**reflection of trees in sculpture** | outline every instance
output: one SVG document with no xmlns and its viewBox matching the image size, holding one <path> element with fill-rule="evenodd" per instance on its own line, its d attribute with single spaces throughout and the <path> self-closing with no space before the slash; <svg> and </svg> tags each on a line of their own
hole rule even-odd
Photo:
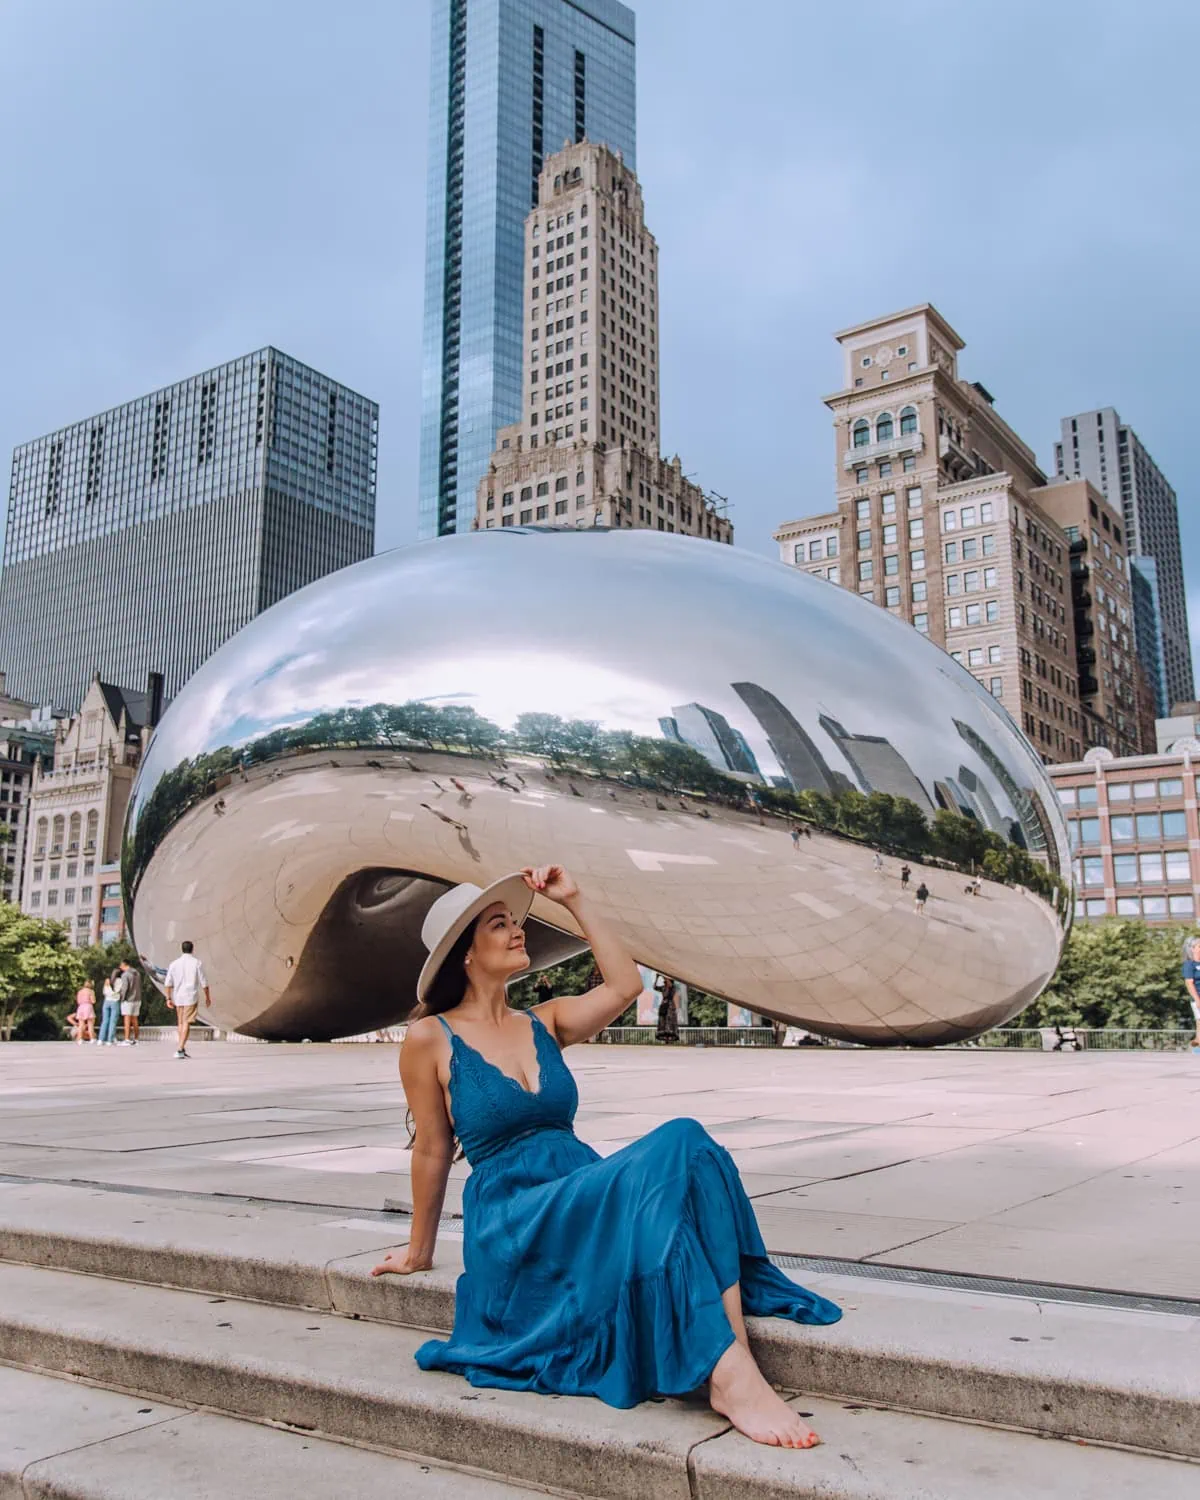
<svg viewBox="0 0 1200 1500">
<path fill-rule="evenodd" d="M 299 724 L 281 726 L 238 747 L 224 746 L 184 762 L 163 774 L 138 814 L 122 857 L 126 891 L 134 892 L 151 856 L 169 829 L 187 810 L 223 786 L 239 767 L 249 769 L 305 753 L 358 749 L 404 751 L 415 749 L 497 758 L 523 754 L 537 757 L 558 770 L 569 770 L 742 810 L 749 807 L 804 821 L 826 833 L 872 844 L 909 859 L 937 860 L 961 870 L 980 871 L 990 879 L 1019 884 L 1054 902 L 1065 918 L 1069 901 L 1066 885 L 1031 856 L 971 818 L 943 809 L 930 822 L 920 807 L 905 797 L 848 788 L 831 793 L 756 786 L 752 801 L 744 783 L 713 766 L 696 748 L 678 741 L 604 729 L 594 720 L 567 720 L 550 713 L 524 712 L 507 733 L 469 706 L 412 701 L 401 704 L 380 703 L 320 713 Z"/>
</svg>

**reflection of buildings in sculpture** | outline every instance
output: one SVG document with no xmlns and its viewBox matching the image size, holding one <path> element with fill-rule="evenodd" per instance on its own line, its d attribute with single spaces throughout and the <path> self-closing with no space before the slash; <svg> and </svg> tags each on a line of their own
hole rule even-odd
<svg viewBox="0 0 1200 1500">
<path fill-rule="evenodd" d="M 1007 837 L 1008 821 L 1000 813 L 989 791 L 973 770 L 968 767 L 960 765 L 956 781 L 971 796 L 973 803 L 980 812 L 981 820 L 988 829 Z"/>
<path fill-rule="evenodd" d="M 1052 870 L 1058 872 L 1060 868 L 1059 853 L 1051 831 L 1052 827 L 1045 805 L 1035 791 L 1019 787 L 1000 759 L 982 737 L 970 726 L 956 719 L 955 726 L 961 737 L 981 758 L 995 777 L 1008 797 L 1019 820 L 1019 827 L 1028 851 L 1047 860 Z M 1017 830 L 1014 824 L 1013 842 L 1022 842 L 1014 836 Z"/>
<path fill-rule="evenodd" d="M 908 763 L 887 739 L 880 736 L 851 734 L 841 723 L 823 713 L 819 718 L 820 725 L 835 742 L 851 766 L 864 792 L 879 792 L 911 800 L 927 815 L 932 815 L 934 809 L 927 793 Z"/>
<path fill-rule="evenodd" d="M 813 790 L 826 794 L 834 794 L 839 790 L 838 781 L 847 781 L 830 768 L 813 740 L 786 706 L 772 693 L 755 683 L 742 682 L 731 685 L 756 720 L 766 736 L 772 752 L 791 787 L 796 791 Z"/>
<path fill-rule="evenodd" d="M 963 799 L 961 790 L 952 778 L 934 781 L 934 796 L 938 808 L 946 810 L 958 816 L 976 817 L 974 811 Z"/>
<path fill-rule="evenodd" d="M 672 708 L 672 717 L 662 717 L 659 722 L 665 737 L 690 746 L 704 756 L 715 769 L 740 776 L 763 780 L 756 760 L 743 734 L 734 728 L 723 715 L 700 704 L 693 703 Z"/>
</svg>

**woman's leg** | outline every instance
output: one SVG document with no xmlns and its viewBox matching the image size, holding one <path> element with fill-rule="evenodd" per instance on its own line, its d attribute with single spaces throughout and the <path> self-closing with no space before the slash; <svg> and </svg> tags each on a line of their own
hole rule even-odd
<svg viewBox="0 0 1200 1500">
<path fill-rule="evenodd" d="M 779 1395 L 762 1375 L 750 1350 L 741 1306 L 740 1287 L 736 1282 L 721 1295 L 736 1340 L 719 1359 L 710 1376 L 709 1389 L 710 1403 L 714 1410 L 728 1418 L 737 1429 L 752 1440 L 767 1445 L 795 1448 L 815 1447 L 821 1440 Z"/>
</svg>

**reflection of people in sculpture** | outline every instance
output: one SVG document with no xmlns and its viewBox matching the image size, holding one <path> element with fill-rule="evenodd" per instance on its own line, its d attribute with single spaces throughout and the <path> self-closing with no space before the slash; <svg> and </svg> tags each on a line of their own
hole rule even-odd
<svg viewBox="0 0 1200 1500">
<path fill-rule="evenodd" d="M 463 1374 L 476 1385 L 595 1396 L 618 1408 L 708 1385 L 711 1404 L 750 1438 L 772 1445 L 809 1448 L 819 1440 L 763 1378 L 748 1347 L 743 1312 L 827 1324 L 841 1316 L 837 1306 L 797 1285 L 772 1265 L 733 1161 L 696 1121 L 675 1119 L 605 1159 L 577 1138 L 571 1128 L 579 1096 L 561 1049 L 594 1036 L 623 1012 L 643 988 L 636 964 L 563 867 L 553 865 L 508 877 L 486 888 L 458 885 L 431 906 L 421 934 L 431 952 L 418 982 L 419 1010 L 401 1050 L 401 1076 L 414 1123 L 412 1239 L 375 1268 L 374 1274 L 430 1269 L 447 1178 L 458 1137 L 473 1169 L 463 1191 L 464 1275 L 459 1281 L 453 1334 L 418 1349 L 419 1365 Z M 523 927 L 535 892 L 567 909 L 592 948 L 603 981 L 585 994 L 552 999 L 525 1013 L 509 1008 L 505 987 L 528 967 Z"/>
<path fill-rule="evenodd" d="M 656 1030 L 656 1040 L 662 1043 L 674 1043 L 679 1041 L 679 1022 L 678 1011 L 675 997 L 676 985 L 674 980 L 666 976 L 659 976 L 655 983 L 655 989 L 659 991 L 662 997 L 658 1008 Z"/>
</svg>

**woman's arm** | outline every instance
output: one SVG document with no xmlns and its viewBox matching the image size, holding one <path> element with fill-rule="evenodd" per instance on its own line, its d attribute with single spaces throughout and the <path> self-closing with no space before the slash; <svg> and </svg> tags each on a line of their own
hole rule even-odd
<svg viewBox="0 0 1200 1500">
<path fill-rule="evenodd" d="M 603 983 L 582 995 L 556 998 L 536 1007 L 539 1017 L 551 1028 L 561 1047 L 586 1040 L 614 1021 L 642 991 L 641 974 L 617 933 L 586 902 L 573 878 L 560 866 L 553 865 L 535 870 L 527 869 L 522 872 L 531 889 L 562 905 L 574 917 L 591 949 Z"/>
<path fill-rule="evenodd" d="M 405 1273 L 431 1268 L 447 1181 L 454 1152 L 454 1138 L 437 1069 L 441 1041 L 440 1028 L 432 1017 L 411 1024 L 400 1051 L 400 1073 L 407 1102 L 413 1116 L 414 1140 L 411 1155 L 412 1226 L 408 1245 L 390 1253 L 370 1274 Z"/>
</svg>

